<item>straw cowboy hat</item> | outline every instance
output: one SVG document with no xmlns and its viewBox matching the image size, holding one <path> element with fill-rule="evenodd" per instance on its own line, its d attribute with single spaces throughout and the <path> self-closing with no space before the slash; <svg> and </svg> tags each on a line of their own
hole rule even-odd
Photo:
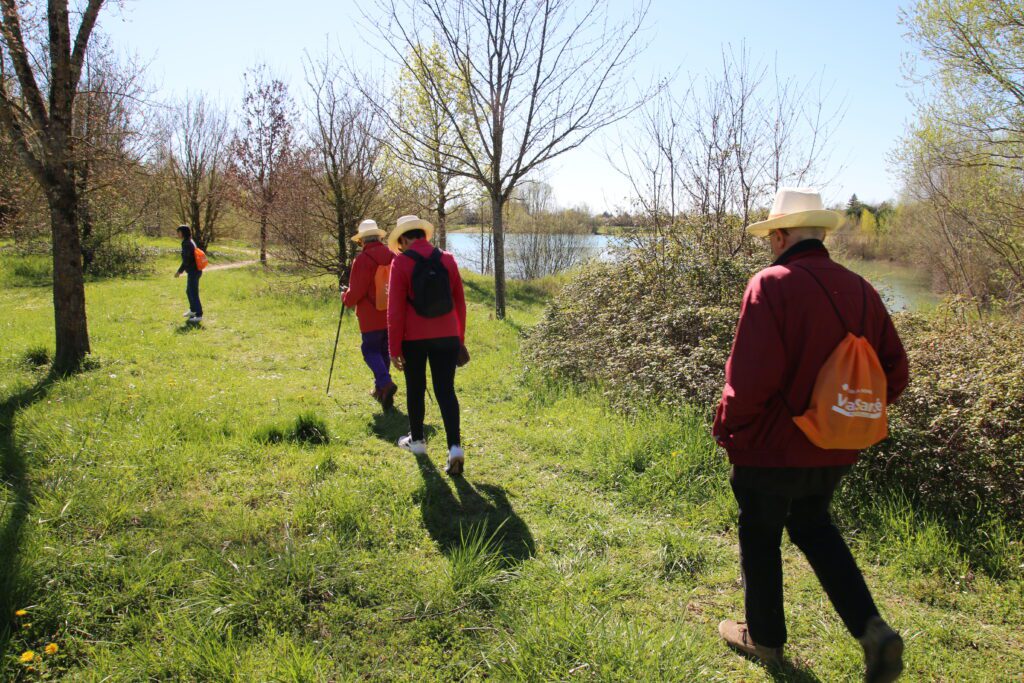
<svg viewBox="0 0 1024 683">
<path fill-rule="evenodd" d="M 396 228 L 389 233 L 388 240 L 388 247 L 394 251 L 398 251 L 398 239 L 404 234 L 412 230 L 419 229 L 424 230 L 426 235 L 426 239 L 430 240 L 433 236 L 434 228 L 432 224 L 425 220 L 421 219 L 414 215 L 406 215 L 397 219 Z"/>
<path fill-rule="evenodd" d="M 359 224 L 356 235 L 352 237 L 352 241 L 359 242 L 368 237 L 383 237 L 386 235 L 385 231 L 380 229 L 375 221 L 367 219 L 369 220 L 364 220 Z"/>
<path fill-rule="evenodd" d="M 819 228 L 829 231 L 836 229 L 841 223 L 842 217 L 839 212 L 825 210 L 820 193 L 810 188 L 781 188 L 777 191 L 771 211 L 767 220 L 751 224 L 745 229 L 749 234 L 759 237 L 766 237 L 773 230 L 808 227 Z"/>
</svg>

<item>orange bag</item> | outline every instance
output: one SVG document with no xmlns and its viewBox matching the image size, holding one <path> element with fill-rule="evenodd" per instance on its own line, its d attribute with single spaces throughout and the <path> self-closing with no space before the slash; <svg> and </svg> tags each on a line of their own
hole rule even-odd
<svg viewBox="0 0 1024 683">
<path fill-rule="evenodd" d="M 209 264 L 208 259 L 204 251 L 197 246 L 194 249 L 196 266 L 200 271 L 204 270 Z"/>
<path fill-rule="evenodd" d="M 827 289 L 810 270 L 800 267 L 812 276 L 824 291 L 847 333 L 830 355 L 818 373 L 808 408 L 802 415 L 792 417 L 795 423 L 813 444 L 824 449 L 863 450 L 887 438 L 887 379 L 875 350 L 865 337 L 856 335 L 849 330 Z M 867 305 L 866 284 L 862 281 L 864 300 L 864 317 L 861 328 L 863 334 Z"/>
<path fill-rule="evenodd" d="M 391 268 L 391 264 L 386 265 L 378 265 L 374 275 L 375 295 L 374 302 L 377 311 L 386 311 L 388 307 L 388 287 Z"/>
</svg>

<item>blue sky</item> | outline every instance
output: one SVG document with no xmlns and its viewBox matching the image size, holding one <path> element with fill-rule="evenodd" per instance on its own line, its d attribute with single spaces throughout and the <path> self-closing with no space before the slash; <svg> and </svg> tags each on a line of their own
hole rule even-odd
<svg viewBox="0 0 1024 683">
<path fill-rule="evenodd" d="M 679 70 L 682 79 L 717 70 L 723 45 L 739 46 L 744 40 L 753 58 L 778 63 L 780 73 L 805 81 L 823 72 L 826 85 L 832 86 L 833 107 L 845 102 L 846 116 L 835 132 L 831 169 L 836 178 L 825 190 L 826 201 L 843 201 L 855 192 L 866 202 L 896 197 L 899 188 L 888 158 L 913 115 L 901 67 L 907 46 L 897 16 L 901 2 L 872 0 L 856 3 L 762 0 L 729 1 L 653 0 L 647 36 L 650 46 L 635 67 L 640 77 Z M 257 61 L 265 61 L 297 91 L 301 90 L 303 50 L 320 53 L 328 40 L 366 69 L 379 70 L 384 67 L 354 2 L 347 0 L 180 0 L 173 1 L 137 0 L 103 18 L 102 27 L 118 48 L 127 49 L 149 64 L 148 73 L 159 98 L 203 91 L 235 109 L 241 98 L 243 72 Z M 604 140 L 597 139 L 553 163 L 545 172 L 561 205 L 587 204 L 594 211 L 626 205 L 627 188 L 603 158 Z M 629 11 L 632 0 L 611 0 L 617 11 Z"/>
</svg>

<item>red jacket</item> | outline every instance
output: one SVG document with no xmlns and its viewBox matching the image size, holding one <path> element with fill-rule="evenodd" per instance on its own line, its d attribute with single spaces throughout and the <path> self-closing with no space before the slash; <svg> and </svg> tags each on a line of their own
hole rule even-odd
<svg viewBox="0 0 1024 683">
<path fill-rule="evenodd" d="M 821 287 L 803 269 L 811 270 L 829 291 L 850 332 L 863 334 L 875 349 L 887 377 L 888 402 L 896 401 L 908 383 L 908 363 L 904 348 L 879 294 L 858 275 L 833 262 L 820 241 L 803 241 L 792 248 L 773 265 L 755 275 L 747 286 L 732 351 L 726 366 L 726 382 L 712 431 L 734 465 L 760 467 L 812 467 L 850 465 L 857 461 L 858 451 L 826 450 L 814 446 L 797 427 L 785 402 L 799 415 L 806 409 L 820 368 L 847 332 Z"/>
<path fill-rule="evenodd" d="M 369 242 L 355 259 L 350 273 L 349 288 L 343 298 L 343 304 L 350 308 L 355 307 L 361 333 L 387 329 L 387 311 L 379 311 L 376 307 L 375 273 L 378 267 L 391 264 L 395 256 L 382 242 Z"/>
<path fill-rule="evenodd" d="M 411 297 L 410 282 L 415 263 L 411 257 L 396 256 L 393 262 L 389 287 L 389 300 L 387 322 L 391 357 L 402 357 L 402 342 L 433 338 L 458 337 L 464 342 L 466 318 L 466 304 L 463 285 L 457 264 L 453 256 L 447 252 L 442 252 L 442 262 L 448 271 L 454 307 L 451 312 L 436 318 L 424 318 L 418 315 L 409 302 Z M 434 246 L 424 238 L 416 241 L 409 247 L 428 258 L 433 253 Z"/>
</svg>

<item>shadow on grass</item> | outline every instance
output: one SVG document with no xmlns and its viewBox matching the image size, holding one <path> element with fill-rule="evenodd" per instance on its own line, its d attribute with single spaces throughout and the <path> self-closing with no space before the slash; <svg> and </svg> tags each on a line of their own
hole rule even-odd
<svg viewBox="0 0 1024 683">
<path fill-rule="evenodd" d="M 431 537 L 445 555 L 460 544 L 463 537 L 474 527 L 481 527 L 485 538 L 493 536 L 503 558 L 509 564 L 520 562 L 535 555 L 535 542 L 527 525 L 515 512 L 504 489 L 499 486 L 482 484 L 475 487 L 463 477 L 453 477 L 454 491 L 447 477 L 442 474 L 429 456 L 415 456 L 424 484 L 420 503 L 424 524 Z M 371 426 L 373 433 L 379 438 L 392 444 L 408 432 L 408 417 L 398 409 L 374 414 Z M 424 429 L 428 441 L 438 430 L 428 424 Z"/>
<path fill-rule="evenodd" d="M 406 414 L 396 407 L 387 411 L 379 411 L 372 417 L 371 429 L 376 437 L 394 446 L 400 437 L 409 434 L 409 423 Z M 437 433 L 437 429 L 431 425 L 425 425 L 424 430 L 425 439 L 429 440 Z"/>
<path fill-rule="evenodd" d="M 6 397 L 0 405 L 0 472 L 6 492 L 5 501 L 0 510 L 0 516 L 6 516 L 6 521 L 0 531 L 0 651 L 5 651 L 14 626 L 10 621 L 12 613 L 25 602 L 24 587 L 19 585 L 20 549 L 24 527 L 33 498 L 25 460 L 25 453 L 19 448 L 14 436 L 15 421 L 18 413 L 44 398 L 53 384 L 61 377 L 52 371 L 33 386 Z"/>
<path fill-rule="evenodd" d="M 767 672 L 775 683 L 821 683 L 821 679 L 816 676 L 811 670 L 801 667 L 791 662 L 786 662 L 780 665 L 768 668 Z"/>
<path fill-rule="evenodd" d="M 187 321 L 175 329 L 175 333 L 181 335 L 186 335 L 198 332 L 204 330 L 202 323 L 193 323 Z"/>
<path fill-rule="evenodd" d="M 421 504 L 422 517 L 429 534 L 445 556 L 461 544 L 462 537 L 468 534 L 471 528 L 482 528 L 484 539 L 493 537 L 501 555 L 507 564 L 519 563 L 533 556 L 536 550 L 533 537 L 525 522 L 515 513 L 502 486 L 482 485 L 476 488 L 462 476 L 451 478 L 455 491 L 428 456 L 415 456 L 424 482 Z"/>
</svg>

